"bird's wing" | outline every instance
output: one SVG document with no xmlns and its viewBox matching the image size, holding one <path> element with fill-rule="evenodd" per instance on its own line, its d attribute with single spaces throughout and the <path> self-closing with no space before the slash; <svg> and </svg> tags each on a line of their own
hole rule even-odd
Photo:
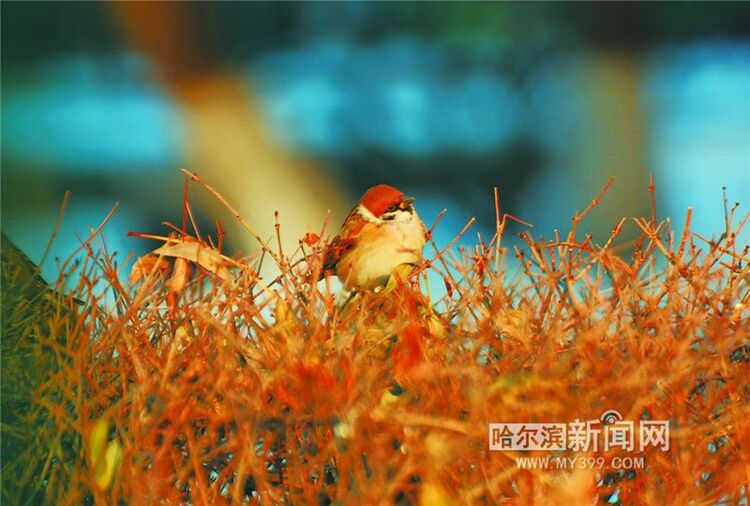
<svg viewBox="0 0 750 506">
<path fill-rule="evenodd" d="M 325 252 L 322 271 L 321 275 L 324 276 L 335 273 L 335 269 L 342 255 L 353 248 L 356 244 L 355 238 L 359 236 L 361 231 L 368 223 L 358 212 L 357 206 L 351 210 L 338 234 L 334 237 L 328 245 Z"/>
</svg>

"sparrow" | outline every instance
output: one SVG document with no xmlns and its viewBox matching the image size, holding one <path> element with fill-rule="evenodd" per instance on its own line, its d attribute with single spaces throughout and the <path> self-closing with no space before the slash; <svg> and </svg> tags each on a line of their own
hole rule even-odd
<svg viewBox="0 0 750 506">
<path fill-rule="evenodd" d="M 374 289 L 385 285 L 394 271 L 402 265 L 415 265 L 421 260 L 426 238 L 425 228 L 413 205 L 414 198 L 406 196 L 398 189 L 388 185 L 380 184 L 367 190 L 358 203 L 347 216 L 339 232 L 331 241 L 325 250 L 321 278 L 334 274 L 341 280 L 346 291 L 354 291 L 364 289 Z"/>
</svg>

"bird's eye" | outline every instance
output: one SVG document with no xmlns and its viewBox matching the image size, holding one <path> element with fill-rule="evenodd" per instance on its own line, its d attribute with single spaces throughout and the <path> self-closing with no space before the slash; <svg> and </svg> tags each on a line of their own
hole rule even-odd
<svg viewBox="0 0 750 506">
<path fill-rule="evenodd" d="M 389 212 L 393 212 L 397 210 L 397 206 L 396 205 L 392 205 L 387 208 L 388 213 Z"/>
</svg>

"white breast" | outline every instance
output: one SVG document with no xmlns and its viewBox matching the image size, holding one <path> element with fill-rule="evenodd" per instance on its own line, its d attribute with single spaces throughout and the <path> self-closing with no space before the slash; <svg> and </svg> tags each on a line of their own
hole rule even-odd
<svg viewBox="0 0 750 506">
<path fill-rule="evenodd" d="M 391 273 L 401 264 L 417 264 L 421 259 L 425 241 L 424 229 L 421 221 L 416 213 L 403 212 L 398 215 L 396 219 L 389 221 L 383 221 L 379 226 L 378 234 L 368 241 L 360 241 L 357 245 L 347 256 L 349 261 L 344 261 L 338 270 L 339 276 L 347 288 L 370 287 L 386 282 Z"/>
</svg>

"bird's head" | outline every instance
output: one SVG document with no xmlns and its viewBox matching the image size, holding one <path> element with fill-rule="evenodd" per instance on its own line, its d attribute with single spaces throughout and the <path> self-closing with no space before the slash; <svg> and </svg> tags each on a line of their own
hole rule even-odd
<svg viewBox="0 0 750 506">
<path fill-rule="evenodd" d="M 413 203 L 415 199 L 405 195 L 398 189 L 388 185 L 381 184 L 368 189 L 360 200 L 360 208 L 369 213 L 378 220 L 389 221 L 404 221 L 411 220 L 414 213 Z"/>
</svg>

